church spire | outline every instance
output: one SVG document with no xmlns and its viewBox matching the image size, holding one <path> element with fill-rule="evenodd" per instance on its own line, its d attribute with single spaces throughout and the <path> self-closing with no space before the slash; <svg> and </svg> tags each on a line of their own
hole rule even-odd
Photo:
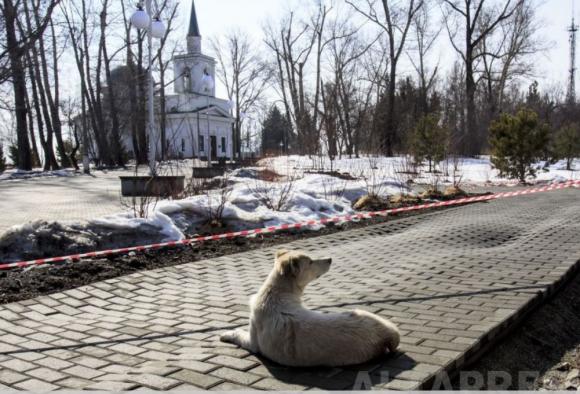
<svg viewBox="0 0 580 394">
<path fill-rule="evenodd" d="M 195 4 L 194 0 L 192 0 L 191 9 L 191 14 L 188 34 L 187 37 L 187 41 L 188 53 L 193 54 L 201 54 L 201 38 L 196 12 Z"/>
<path fill-rule="evenodd" d="M 196 13 L 195 2 L 196 1 L 192 0 L 191 13 L 189 28 L 188 37 L 201 37 Z"/>
</svg>

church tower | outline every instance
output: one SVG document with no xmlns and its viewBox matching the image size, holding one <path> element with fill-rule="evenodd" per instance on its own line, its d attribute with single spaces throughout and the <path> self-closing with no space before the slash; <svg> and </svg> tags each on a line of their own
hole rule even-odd
<svg viewBox="0 0 580 394">
<path fill-rule="evenodd" d="M 216 63 L 214 59 L 202 53 L 202 39 L 199 27 L 194 0 L 191 1 L 191 12 L 188 32 L 187 37 L 187 53 L 179 55 L 174 57 L 175 87 L 176 94 L 191 94 L 205 96 L 215 97 L 215 85 L 208 90 L 202 81 L 204 75 L 209 75 L 215 82 L 215 73 Z"/>
</svg>

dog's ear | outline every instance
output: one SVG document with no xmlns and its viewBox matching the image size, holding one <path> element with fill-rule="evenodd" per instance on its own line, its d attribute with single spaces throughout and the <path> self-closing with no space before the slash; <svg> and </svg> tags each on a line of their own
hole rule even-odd
<svg viewBox="0 0 580 394">
<path fill-rule="evenodd" d="M 300 259 L 296 257 L 283 255 L 281 259 L 277 259 L 276 263 L 277 267 L 278 273 L 283 276 L 296 276 L 300 269 Z"/>
<path fill-rule="evenodd" d="M 289 253 L 289 251 L 285 249 L 281 249 L 276 252 L 276 259 L 277 259 Z"/>
</svg>

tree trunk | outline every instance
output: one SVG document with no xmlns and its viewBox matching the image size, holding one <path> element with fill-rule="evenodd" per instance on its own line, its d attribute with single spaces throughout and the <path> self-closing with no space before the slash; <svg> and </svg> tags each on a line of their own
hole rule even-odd
<svg viewBox="0 0 580 394">
<path fill-rule="evenodd" d="M 475 101 L 476 97 L 476 83 L 475 83 L 471 49 L 467 51 L 466 74 L 466 102 L 467 130 L 464 131 L 463 138 L 464 153 L 467 155 L 472 156 L 479 154 L 478 147 L 478 137 L 476 115 L 476 105 Z"/>
<path fill-rule="evenodd" d="M 391 66 L 390 75 L 388 83 L 387 102 L 387 117 L 383 148 L 386 155 L 390 157 L 394 155 L 394 145 L 396 142 L 397 137 L 395 117 L 396 82 L 396 64 L 391 61 Z"/>
<path fill-rule="evenodd" d="M 53 98 L 50 83 L 48 71 L 48 65 L 46 57 L 46 53 L 43 36 L 39 36 L 39 51 L 42 76 L 43 80 L 45 101 L 43 99 L 43 105 L 48 107 L 44 109 L 46 124 L 50 123 L 51 128 L 57 143 L 57 150 L 59 153 L 62 167 L 70 167 L 70 161 L 67 155 L 62 136 L 62 131 L 58 103 L 55 99 L 57 95 Z M 53 42 L 53 59 L 57 59 L 56 52 L 56 39 L 54 33 L 54 29 L 51 22 Z M 34 9 L 34 16 L 37 27 L 40 23 L 38 13 L 39 9 Z M 58 92 L 58 78 L 54 80 L 55 88 L 55 92 Z M 58 75 L 58 68 L 56 62 L 53 66 L 55 70 L 55 74 Z"/>
<path fill-rule="evenodd" d="M 158 55 L 160 71 L 159 110 L 159 124 L 161 144 L 161 161 L 168 159 L 167 127 L 166 101 L 165 80 L 166 67 L 164 64 L 162 54 L 162 48 L 159 49 Z"/>
<path fill-rule="evenodd" d="M 116 97 L 114 83 L 112 79 L 110 64 L 111 60 L 108 56 L 106 41 L 107 14 L 108 0 L 103 3 L 103 9 L 101 15 L 101 47 L 103 59 L 105 67 L 105 74 L 107 82 L 108 101 L 111 119 L 111 136 L 112 140 L 110 145 L 111 145 L 113 156 L 112 158 L 115 165 L 121 166 L 125 165 L 123 154 L 123 142 L 120 135 L 120 130 L 119 119 L 115 97 Z"/>
<path fill-rule="evenodd" d="M 28 135 L 27 120 L 26 97 L 27 92 L 26 83 L 22 61 L 22 54 L 19 49 L 16 27 L 17 11 L 13 4 L 12 0 L 4 0 L 4 18 L 6 34 L 6 41 L 10 63 L 10 69 L 12 80 L 14 95 L 16 122 L 17 142 L 18 152 L 16 165 L 18 169 L 26 171 L 32 170 L 32 160 Z"/>
<path fill-rule="evenodd" d="M 36 47 L 34 46 L 26 54 L 31 83 L 32 95 L 32 102 L 36 115 L 36 119 L 40 141 L 44 154 L 44 170 L 46 171 L 59 169 L 59 166 L 56 160 L 52 144 L 52 134 L 48 133 L 45 137 L 44 129 L 43 116 L 39 100 L 39 98 L 35 68 L 36 63 L 32 60 L 31 51 L 33 55 L 36 53 Z"/>
<path fill-rule="evenodd" d="M 26 104 L 28 119 L 28 124 L 30 137 L 30 141 L 32 149 L 32 158 L 33 166 L 40 166 L 42 165 L 36 139 L 34 126 L 32 108 L 31 109 L 30 97 L 27 91 L 26 100 Z"/>
</svg>

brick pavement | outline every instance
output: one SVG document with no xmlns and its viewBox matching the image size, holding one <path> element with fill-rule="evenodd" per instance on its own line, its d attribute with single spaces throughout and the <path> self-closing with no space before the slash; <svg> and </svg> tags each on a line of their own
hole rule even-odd
<svg viewBox="0 0 580 394">
<path fill-rule="evenodd" d="M 216 390 L 229 390 L 242 388 L 288 390 L 313 388 L 326 389 L 376 388 L 383 389 L 410 389 L 429 386 L 444 372 L 462 367 L 467 359 L 488 346 L 552 290 L 565 277 L 571 274 L 580 255 L 580 194 L 578 190 L 567 190 L 462 207 L 405 219 L 371 227 L 292 243 L 285 246 L 333 256 L 335 260 L 331 271 L 307 289 L 306 302 L 311 307 L 329 311 L 363 308 L 396 321 L 402 332 L 402 344 L 399 353 L 361 366 L 346 368 L 293 369 L 281 367 L 248 352 L 218 341 L 219 334 L 228 327 L 247 323 L 247 299 L 260 285 L 271 268 L 274 250 L 270 248 L 153 271 L 147 271 L 36 299 L 0 306 L 0 386 L 27 390 L 82 389 L 128 390 L 141 387 L 160 390 L 197 388 Z"/>
</svg>

